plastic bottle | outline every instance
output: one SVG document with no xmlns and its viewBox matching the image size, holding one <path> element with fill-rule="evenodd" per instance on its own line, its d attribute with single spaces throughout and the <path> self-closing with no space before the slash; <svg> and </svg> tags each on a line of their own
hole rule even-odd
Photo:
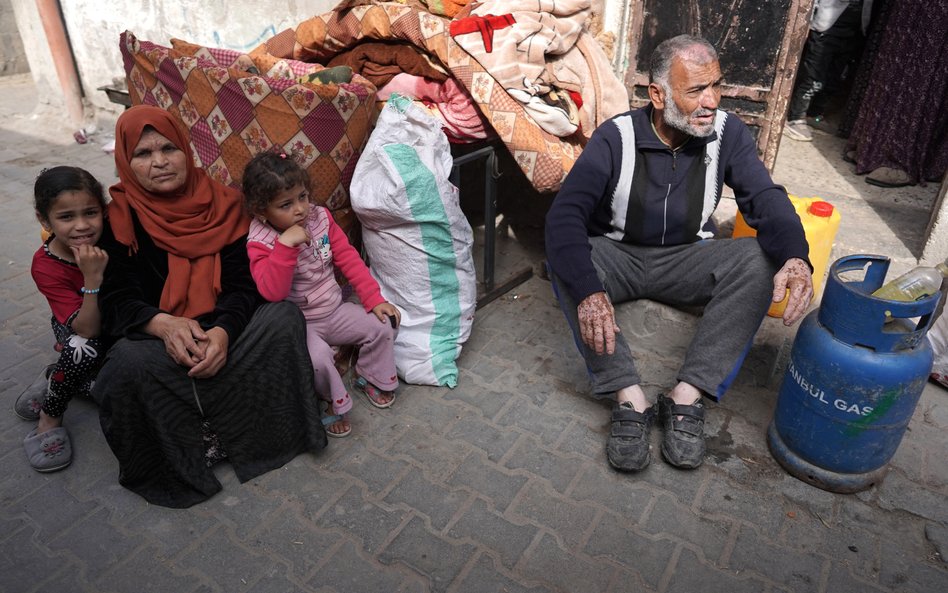
<svg viewBox="0 0 948 593">
<path fill-rule="evenodd" d="M 935 267 L 917 267 L 887 283 L 872 293 L 872 296 L 883 299 L 906 302 L 912 302 L 933 295 L 940 289 L 943 279 L 948 276 L 948 259 L 945 263 L 938 263 Z"/>
</svg>

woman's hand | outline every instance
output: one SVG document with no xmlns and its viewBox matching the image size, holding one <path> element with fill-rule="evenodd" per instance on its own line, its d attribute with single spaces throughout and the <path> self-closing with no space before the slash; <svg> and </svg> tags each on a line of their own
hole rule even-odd
<svg viewBox="0 0 948 593">
<path fill-rule="evenodd" d="M 372 310 L 372 313 L 381 321 L 384 323 L 390 323 L 389 317 L 394 317 L 394 328 L 397 328 L 400 324 L 400 312 L 395 306 L 388 302 L 385 302 L 375 306 Z"/>
<path fill-rule="evenodd" d="M 189 370 L 188 375 L 195 378 L 209 378 L 215 376 L 226 363 L 229 343 L 229 337 L 226 331 L 219 327 L 212 327 L 205 332 L 206 338 L 199 341 L 198 345 L 203 347 L 203 358 Z"/>
<path fill-rule="evenodd" d="M 165 313 L 158 313 L 142 329 L 147 333 L 157 337 L 163 341 L 166 351 L 173 361 L 190 369 L 206 358 L 205 353 L 208 337 L 195 320 L 187 318 L 173 316 Z"/>
<path fill-rule="evenodd" d="M 306 228 L 298 224 L 296 224 L 286 229 L 278 238 L 279 242 L 289 247 L 296 247 L 302 244 L 307 243 L 311 240 L 311 238 Z"/>
</svg>

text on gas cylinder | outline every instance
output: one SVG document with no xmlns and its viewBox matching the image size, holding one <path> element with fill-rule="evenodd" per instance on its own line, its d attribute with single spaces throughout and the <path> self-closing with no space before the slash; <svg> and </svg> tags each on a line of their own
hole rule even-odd
<svg viewBox="0 0 948 593">
<path fill-rule="evenodd" d="M 788 370 L 792 378 L 799 386 L 802 390 L 814 399 L 826 405 L 831 405 L 837 409 L 852 414 L 862 416 L 867 416 L 873 412 L 873 406 L 861 406 L 856 403 L 848 402 L 844 399 L 840 398 L 829 400 L 824 390 L 810 381 L 798 371 L 791 360 L 788 366 Z"/>
</svg>

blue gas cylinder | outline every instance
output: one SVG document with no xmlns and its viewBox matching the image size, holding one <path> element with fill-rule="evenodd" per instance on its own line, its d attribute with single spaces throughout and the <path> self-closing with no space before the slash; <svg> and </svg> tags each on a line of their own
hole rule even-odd
<svg viewBox="0 0 948 593">
<path fill-rule="evenodd" d="M 933 366 L 933 354 L 925 334 L 931 324 L 941 293 L 910 303 L 873 298 L 870 294 L 882 285 L 890 262 L 886 256 L 854 255 L 838 259 L 831 267 L 820 308 L 805 317 L 796 335 L 767 438 L 772 456 L 792 475 L 817 487 L 836 492 L 857 492 L 881 481 L 905 431 Z"/>
</svg>

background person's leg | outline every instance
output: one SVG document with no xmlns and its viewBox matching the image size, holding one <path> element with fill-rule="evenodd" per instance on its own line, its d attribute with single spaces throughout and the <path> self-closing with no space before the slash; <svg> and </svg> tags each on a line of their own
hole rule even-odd
<svg viewBox="0 0 948 593">
<path fill-rule="evenodd" d="M 826 51 L 825 42 L 825 35 L 811 30 L 808 35 L 801 61 L 798 68 L 797 75 L 788 110 L 785 133 L 789 138 L 800 141 L 812 141 L 812 134 L 805 118 L 812 100 L 823 88 L 831 57 Z"/>
</svg>

